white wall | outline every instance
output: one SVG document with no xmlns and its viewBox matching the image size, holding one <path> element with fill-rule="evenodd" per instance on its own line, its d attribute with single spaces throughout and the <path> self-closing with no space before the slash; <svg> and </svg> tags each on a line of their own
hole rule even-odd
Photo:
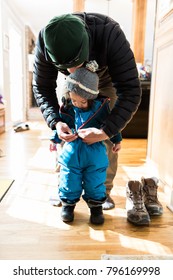
<svg viewBox="0 0 173 280">
<path fill-rule="evenodd" d="M 2 55 L 3 59 L 1 65 L 3 69 L 3 77 L 1 83 L 3 98 L 5 99 L 6 105 L 5 118 L 6 116 L 6 129 L 10 128 L 13 125 L 11 121 L 11 111 L 10 86 L 10 70 L 9 51 L 10 45 L 9 28 L 11 23 L 13 23 L 16 28 L 18 29 L 21 34 L 22 38 L 22 44 L 23 72 L 23 85 L 22 85 L 24 94 L 26 92 L 25 83 L 26 85 L 25 76 L 25 63 L 26 65 L 25 56 L 25 26 L 17 15 L 10 9 L 9 8 L 5 1 L 3 0 L 2 3 L 2 14 L 1 12 L 2 20 L 2 32 L 0 36 L 1 36 L 2 48 Z M 24 103 L 23 105 L 24 110 L 23 112 L 23 116 L 24 118 L 26 111 L 26 107 Z M 17 56 L 16 58 L 16 64 L 17 62 Z M 17 96 L 16 98 L 16 103 L 17 101 Z"/>
<path fill-rule="evenodd" d="M 2 0 L 0 0 L 0 40 L 1 38 L 0 43 L 1 41 L 0 46 L 0 92 L 2 95 L 3 87 L 3 51 L 2 36 Z"/>
<path fill-rule="evenodd" d="M 86 0 L 85 3 L 85 11 L 88 12 L 95 12 L 104 14 L 108 15 L 118 22 L 123 30 L 129 42 L 131 42 L 131 38 L 132 18 L 132 0 L 109 0 L 111 1 L 105 0 Z"/>
<path fill-rule="evenodd" d="M 86 12 L 95 12 L 102 13 L 108 15 L 113 18 L 113 19 L 119 23 L 127 38 L 131 45 L 131 43 L 133 30 L 132 30 L 133 8 L 133 0 L 85 0 L 85 8 Z M 146 30 L 146 37 L 145 42 L 144 57 L 144 61 L 146 60 L 150 62 L 152 61 L 153 49 L 154 34 L 155 22 L 155 16 L 156 0 L 147 0 L 147 7 Z"/>
<path fill-rule="evenodd" d="M 145 56 L 144 60 L 147 60 L 151 62 L 152 65 L 153 53 L 154 35 L 155 26 L 155 22 L 156 6 L 156 0 L 147 0 L 147 15 L 146 22 L 145 47 Z"/>
<path fill-rule="evenodd" d="M 173 96 L 172 92 L 173 84 L 172 74 L 173 70 L 173 34 L 172 30 L 173 24 L 173 11 L 171 8 L 170 11 L 164 18 L 160 18 L 159 12 L 157 17 L 155 37 L 154 47 L 153 70 L 151 87 L 149 121 L 149 131 L 147 153 L 147 158 L 152 164 L 157 171 L 158 177 L 162 183 L 167 196 L 166 196 L 168 205 L 173 212 L 173 176 L 172 172 L 173 160 L 173 127 L 172 123 L 173 117 Z"/>
</svg>

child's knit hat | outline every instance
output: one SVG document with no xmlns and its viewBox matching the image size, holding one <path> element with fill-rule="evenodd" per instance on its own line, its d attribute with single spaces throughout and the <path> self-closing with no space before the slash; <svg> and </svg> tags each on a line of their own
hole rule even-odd
<svg viewBox="0 0 173 280">
<path fill-rule="evenodd" d="M 81 67 L 75 70 L 75 72 L 70 74 L 66 79 L 66 87 L 68 91 L 70 91 L 74 92 L 80 96 L 87 99 L 93 99 L 97 98 L 99 92 L 98 88 L 99 82 L 99 78 L 97 74 L 95 72 L 98 68 L 98 63 L 97 65 L 96 61 L 91 61 L 87 63 L 85 67 Z"/>
</svg>

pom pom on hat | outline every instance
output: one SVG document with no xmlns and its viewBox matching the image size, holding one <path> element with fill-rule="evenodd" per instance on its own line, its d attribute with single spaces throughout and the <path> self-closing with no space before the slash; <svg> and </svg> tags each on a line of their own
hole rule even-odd
<svg viewBox="0 0 173 280">
<path fill-rule="evenodd" d="M 67 77 L 66 82 L 66 87 L 68 91 L 70 91 L 74 92 L 80 96 L 87 99 L 93 99 L 97 98 L 99 92 L 98 88 L 99 82 L 99 78 L 97 74 L 95 72 L 98 68 L 98 63 L 97 65 L 96 61 L 91 61 L 86 64 L 86 67 L 81 67 L 76 69 L 74 73 L 72 73 Z"/>
<path fill-rule="evenodd" d="M 52 18 L 45 28 L 43 33 L 43 37 L 46 49 L 48 54 L 53 62 L 60 68 L 65 69 L 74 67 L 88 60 L 89 50 L 89 37 L 85 27 L 84 23 L 81 19 L 74 15 L 70 14 L 66 14 Z"/>
</svg>

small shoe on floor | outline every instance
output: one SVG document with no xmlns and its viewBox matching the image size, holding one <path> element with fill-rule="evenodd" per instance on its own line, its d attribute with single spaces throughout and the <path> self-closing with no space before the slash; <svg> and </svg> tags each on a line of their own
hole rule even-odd
<svg viewBox="0 0 173 280">
<path fill-rule="evenodd" d="M 110 196 L 111 195 L 107 195 L 107 199 L 106 200 L 102 205 L 102 209 L 105 210 L 109 210 L 115 208 L 115 204 L 113 200 Z"/>
<path fill-rule="evenodd" d="M 61 207 L 62 205 L 62 203 L 60 199 L 58 198 L 60 197 L 50 197 L 49 202 L 50 200 L 51 205 L 57 207 Z"/>
</svg>

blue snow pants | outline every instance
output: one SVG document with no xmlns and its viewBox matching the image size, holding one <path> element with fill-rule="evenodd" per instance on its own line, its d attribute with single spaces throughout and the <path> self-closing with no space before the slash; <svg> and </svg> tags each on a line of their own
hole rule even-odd
<svg viewBox="0 0 173 280">
<path fill-rule="evenodd" d="M 81 195 L 86 202 L 91 199 L 97 201 L 103 201 L 106 197 L 106 189 L 105 185 L 106 177 L 106 170 L 108 166 L 108 158 L 106 148 L 104 142 L 98 142 L 91 145 L 88 145 L 82 142 L 83 141 L 79 138 L 72 142 L 66 142 L 63 147 L 61 155 L 59 157 L 59 162 L 61 165 L 60 171 L 60 175 L 59 196 L 61 200 L 69 204 L 74 204 L 80 200 Z"/>
</svg>

